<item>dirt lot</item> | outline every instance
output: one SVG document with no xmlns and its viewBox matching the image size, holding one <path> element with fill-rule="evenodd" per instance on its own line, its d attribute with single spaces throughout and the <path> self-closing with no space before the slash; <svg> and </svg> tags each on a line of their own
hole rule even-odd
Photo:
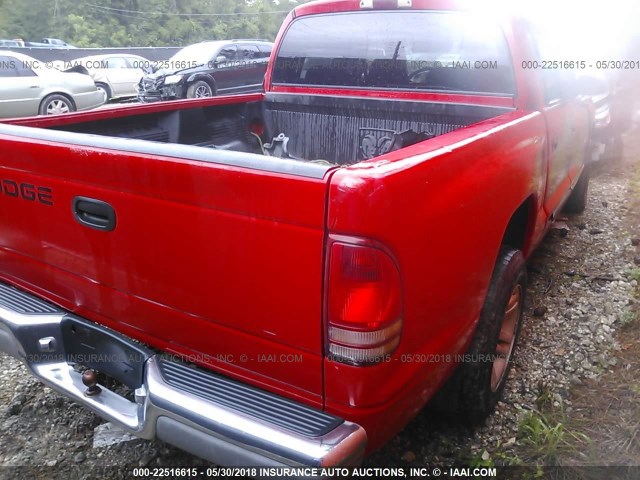
<svg viewBox="0 0 640 480">
<path fill-rule="evenodd" d="M 529 263 L 528 303 L 519 352 L 503 401 L 486 425 L 472 432 L 427 409 L 383 450 L 366 459 L 366 465 L 426 466 L 435 464 L 463 466 L 522 465 L 530 466 L 640 465 L 640 326 L 638 320 L 638 283 L 640 279 L 640 178 L 640 129 L 636 128 L 625 136 L 625 158 L 622 164 L 603 169 L 592 179 L 589 208 L 585 214 L 569 218 L 550 234 Z M 202 461 L 160 442 L 132 440 L 94 449 L 94 430 L 103 421 L 34 381 L 17 361 L 0 354 L 0 468 L 0 478 L 122 478 L 125 466 L 169 466 L 206 465 Z M 35 471 L 24 467 L 56 467 Z"/>
</svg>

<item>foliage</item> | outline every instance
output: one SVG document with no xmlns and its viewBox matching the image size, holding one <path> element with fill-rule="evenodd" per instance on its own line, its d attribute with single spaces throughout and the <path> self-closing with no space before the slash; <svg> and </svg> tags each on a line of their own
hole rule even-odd
<svg viewBox="0 0 640 480">
<path fill-rule="evenodd" d="M 535 455 L 550 458 L 554 458 L 558 451 L 559 447 L 563 444 L 566 431 L 563 423 L 556 421 L 548 416 L 536 411 L 532 411 L 526 413 L 520 424 L 519 435 L 523 444 L 532 448 Z"/>
<path fill-rule="evenodd" d="M 637 313 L 633 310 L 626 310 L 621 316 L 619 320 L 619 322 L 622 327 L 627 327 L 625 326 L 631 325 L 635 322 L 637 317 Z"/>
<path fill-rule="evenodd" d="M 288 11 L 304 0 L 178 0 L 111 0 L 99 3 L 95 0 L 54 0 L 46 2 L 39 0 L 0 0 L 0 38 L 21 38 L 27 41 L 38 42 L 45 37 L 59 38 L 76 47 L 174 46 L 183 46 L 205 40 L 240 38 L 262 38 L 273 40 Z"/>
<path fill-rule="evenodd" d="M 483 467 L 494 467 L 495 465 L 494 461 L 491 458 L 488 452 L 484 450 L 481 455 L 477 455 L 472 457 L 469 463 L 470 468 Z"/>
<path fill-rule="evenodd" d="M 527 411 L 520 421 L 518 433 L 519 441 L 529 456 L 547 465 L 555 465 L 561 452 L 575 450 L 577 444 L 583 448 L 591 444 L 589 437 L 583 433 L 569 428 L 566 424 L 566 413 L 561 409 L 547 409 Z"/>
<path fill-rule="evenodd" d="M 640 268 L 634 268 L 628 272 L 628 276 L 629 280 L 635 280 L 639 282 L 640 282 Z"/>
</svg>

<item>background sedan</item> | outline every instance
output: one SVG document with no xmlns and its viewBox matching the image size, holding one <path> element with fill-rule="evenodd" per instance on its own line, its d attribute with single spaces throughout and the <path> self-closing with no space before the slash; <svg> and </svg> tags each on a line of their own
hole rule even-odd
<svg viewBox="0 0 640 480">
<path fill-rule="evenodd" d="M 79 64 L 87 68 L 97 87 L 105 91 L 108 100 L 119 98 L 133 97 L 137 96 L 137 91 L 136 87 L 143 76 L 143 68 L 152 62 L 140 56 L 127 54 L 111 54 L 107 55 L 99 55 L 80 58 L 69 62 L 75 65 Z"/>
<path fill-rule="evenodd" d="M 98 90 L 93 80 L 89 75 L 73 72 L 60 72 L 26 55 L 5 51 L 0 51 L 0 118 L 40 115 L 58 114 L 81 110 L 88 110 L 104 104 L 106 100 L 104 91 Z"/>
</svg>

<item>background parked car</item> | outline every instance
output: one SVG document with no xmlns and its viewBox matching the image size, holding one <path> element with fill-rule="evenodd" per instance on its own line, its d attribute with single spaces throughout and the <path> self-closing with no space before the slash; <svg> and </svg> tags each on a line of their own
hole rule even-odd
<svg viewBox="0 0 640 480">
<path fill-rule="evenodd" d="M 592 101 L 594 114 L 592 135 L 590 139 L 592 152 L 591 157 L 591 162 L 618 162 L 622 160 L 623 152 L 623 144 L 622 135 L 630 128 L 634 102 L 630 99 L 623 83 L 615 71 L 599 70 L 591 69 L 576 72 L 576 84 L 578 89 Z"/>
<path fill-rule="evenodd" d="M 62 40 L 54 38 L 43 38 L 40 43 L 47 44 L 53 46 L 60 47 L 75 48 Z"/>
<path fill-rule="evenodd" d="M 88 110 L 101 105 L 106 101 L 104 91 L 98 90 L 92 78 L 88 75 L 75 72 L 61 72 L 54 69 L 46 69 L 36 60 L 26 55 L 0 50 L 0 118 L 64 113 L 80 110 Z"/>
<path fill-rule="evenodd" d="M 167 61 L 157 62 L 158 70 L 143 77 L 139 85 L 139 99 L 144 102 L 183 98 L 197 98 L 223 94 L 255 92 L 262 90 L 264 76 L 273 45 L 270 41 L 244 39 L 246 40 L 213 41 L 203 42 L 185 47 Z"/>
<path fill-rule="evenodd" d="M 17 47 L 21 47 L 20 43 L 16 40 L 14 40 L 0 39 L 0 47 L 6 48 Z"/>
<path fill-rule="evenodd" d="M 152 62 L 140 56 L 127 54 L 109 54 L 84 57 L 68 62 L 74 65 L 79 64 L 84 66 L 94 80 L 98 88 L 105 91 L 107 100 L 130 97 L 135 97 L 138 93 L 137 86 L 144 74 L 143 68 Z"/>
</svg>

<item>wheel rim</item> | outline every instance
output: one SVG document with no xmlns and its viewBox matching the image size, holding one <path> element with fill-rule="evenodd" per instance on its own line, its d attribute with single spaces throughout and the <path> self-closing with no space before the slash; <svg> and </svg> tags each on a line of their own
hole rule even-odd
<svg viewBox="0 0 640 480">
<path fill-rule="evenodd" d="M 522 293 L 522 286 L 519 284 L 513 288 L 503 316 L 501 327 L 498 340 L 496 347 L 495 356 L 492 367 L 491 386 L 492 391 L 496 392 L 503 381 L 506 374 L 515 343 L 516 334 L 517 328 L 521 313 Z"/>
<path fill-rule="evenodd" d="M 195 98 L 211 97 L 211 91 L 209 87 L 205 85 L 199 85 L 195 90 Z"/>
<path fill-rule="evenodd" d="M 51 115 L 67 113 L 70 111 L 69 105 L 65 101 L 61 100 L 52 100 L 47 106 L 46 111 L 47 115 Z"/>
</svg>

